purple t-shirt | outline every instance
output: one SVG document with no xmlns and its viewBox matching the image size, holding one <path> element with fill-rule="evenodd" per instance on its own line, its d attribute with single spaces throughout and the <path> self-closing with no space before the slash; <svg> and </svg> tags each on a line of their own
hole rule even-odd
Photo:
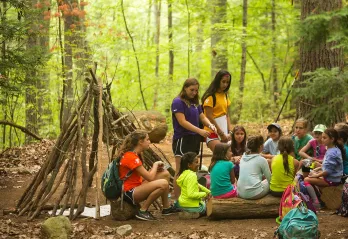
<svg viewBox="0 0 348 239">
<path fill-rule="evenodd" d="M 186 135 L 196 135 L 197 133 L 188 130 L 181 126 L 175 116 L 175 113 L 183 113 L 185 117 L 185 119 L 193 125 L 197 127 L 199 127 L 199 116 L 202 112 L 201 106 L 197 106 L 193 104 L 192 103 L 190 107 L 187 106 L 185 102 L 180 99 L 180 97 L 176 97 L 173 101 L 171 107 L 172 115 L 172 119 L 174 131 L 174 133 L 173 140 L 178 139 Z"/>
<path fill-rule="evenodd" d="M 316 139 L 313 139 L 309 141 L 310 144 L 312 148 L 313 152 L 313 157 L 315 157 L 315 158 L 323 160 L 324 156 L 326 152 L 326 146 L 324 145 L 318 145 L 318 143 Z M 317 146 L 319 146 L 319 155 L 316 153 L 318 153 Z"/>
</svg>

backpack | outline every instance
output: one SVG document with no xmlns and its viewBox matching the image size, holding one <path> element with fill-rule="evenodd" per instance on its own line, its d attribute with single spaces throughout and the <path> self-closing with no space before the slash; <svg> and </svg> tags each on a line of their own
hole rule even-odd
<svg viewBox="0 0 348 239">
<path fill-rule="evenodd" d="M 318 229 L 318 219 L 315 213 L 305 207 L 302 202 L 298 207 L 294 208 L 286 214 L 277 230 L 275 232 L 275 236 L 281 239 L 315 239 L 320 237 L 320 233 Z"/>
<path fill-rule="evenodd" d="M 342 216 L 344 217 L 348 217 L 348 181 L 347 179 L 344 185 L 343 184 L 342 197 L 342 203 L 340 207 L 336 212 L 337 214 Z"/>
<path fill-rule="evenodd" d="M 127 173 L 125 177 L 121 179 L 119 175 L 120 156 L 118 158 L 114 160 L 110 163 L 109 164 L 102 176 L 101 181 L 101 189 L 105 197 L 110 200 L 116 200 L 120 197 L 123 192 L 123 185 L 124 181 L 128 179 L 131 175 L 133 171 L 131 170 Z"/>
<path fill-rule="evenodd" d="M 290 211 L 298 206 L 302 201 L 300 197 L 295 193 L 295 186 L 293 185 L 288 185 L 288 186 L 283 193 L 280 203 L 279 212 L 279 217 L 276 219 L 279 224 L 287 214 Z"/>
</svg>

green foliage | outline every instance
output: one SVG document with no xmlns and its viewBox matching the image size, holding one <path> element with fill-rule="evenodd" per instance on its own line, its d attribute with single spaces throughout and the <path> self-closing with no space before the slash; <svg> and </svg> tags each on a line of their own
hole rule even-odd
<svg viewBox="0 0 348 239">
<path fill-rule="evenodd" d="M 312 103 L 310 106 L 312 107 L 307 117 L 310 119 L 314 119 L 314 122 L 329 125 L 336 123 L 337 119 L 336 113 L 339 108 L 343 112 L 348 112 L 348 72 L 340 72 L 338 68 L 334 68 L 330 70 L 321 68 L 313 72 L 305 73 L 305 81 L 301 83 L 301 88 L 296 88 L 294 93 L 296 98 L 298 97 Z"/>
</svg>

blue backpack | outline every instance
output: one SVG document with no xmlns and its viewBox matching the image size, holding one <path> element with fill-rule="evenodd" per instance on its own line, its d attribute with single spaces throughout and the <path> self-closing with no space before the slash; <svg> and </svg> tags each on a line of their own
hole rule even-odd
<svg viewBox="0 0 348 239">
<path fill-rule="evenodd" d="M 318 227 L 318 219 L 316 215 L 313 211 L 309 210 L 301 203 L 299 206 L 289 211 L 283 219 L 280 225 L 276 231 L 274 236 L 278 235 L 278 238 L 283 239 L 315 239 L 319 238 L 320 234 Z"/>
<path fill-rule="evenodd" d="M 131 170 L 129 171 L 125 177 L 121 179 L 119 175 L 119 171 L 120 159 L 122 158 L 118 158 L 109 163 L 109 164 L 107 168 L 103 174 L 101 180 L 101 189 L 105 197 L 110 200 L 116 200 L 121 197 L 121 196 L 123 192 L 123 185 L 124 181 L 130 177 L 133 171 Z"/>
</svg>

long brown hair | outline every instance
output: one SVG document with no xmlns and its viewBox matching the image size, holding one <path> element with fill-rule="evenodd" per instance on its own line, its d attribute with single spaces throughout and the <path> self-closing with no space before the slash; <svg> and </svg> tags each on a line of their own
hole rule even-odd
<svg viewBox="0 0 348 239">
<path fill-rule="evenodd" d="M 288 156 L 292 153 L 294 152 L 294 144 L 292 139 L 288 136 L 282 136 L 279 140 L 278 144 L 278 148 L 283 158 L 283 164 L 286 174 L 288 174 L 290 170 L 288 160 Z"/>
<path fill-rule="evenodd" d="M 189 106 L 193 103 L 197 106 L 199 105 L 199 95 L 197 92 L 197 95 L 192 99 L 191 99 L 187 97 L 185 89 L 193 85 L 198 85 L 199 88 L 199 83 L 197 79 L 195 78 L 190 78 L 186 79 L 181 90 L 179 94 L 180 99 L 184 101 L 188 107 Z"/>
<path fill-rule="evenodd" d="M 209 167 L 209 171 L 213 170 L 212 169 L 219 160 L 229 160 L 226 157 L 226 155 L 230 147 L 228 144 L 224 143 L 217 143 L 215 147 L 213 153 L 213 155 L 211 159 L 211 163 Z"/>
<path fill-rule="evenodd" d="M 324 133 L 328 135 L 330 139 L 331 139 L 335 140 L 333 142 L 334 146 L 335 146 L 340 149 L 342 157 L 342 159 L 344 159 L 346 155 L 345 149 L 344 146 L 338 143 L 339 135 L 338 131 L 333 128 L 329 128 L 325 130 Z"/>
<path fill-rule="evenodd" d="M 231 148 L 233 156 L 241 156 L 246 150 L 246 146 L 247 134 L 245 128 L 242 126 L 236 125 L 233 129 L 231 133 L 232 135 L 231 144 Z M 239 131 L 240 130 L 244 132 L 244 138 L 242 142 L 241 143 L 241 153 L 237 152 L 237 148 L 238 144 L 234 136 L 237 131 Z"/>
<path fill-rule="evenodd" d="M 117 153 L 117 158 L 120 157 L 122 157 L 123 154 L 129 151 L 133 151 L 134 149 L 138 144 L 140 140 L 144 140 L 146 137 L 147 136 L 147 132 L 142 130 L 137 130 L 127 135 Z M 139 156 L 142 161 L 141 155 L 139 155 Z"/>
</svg>

